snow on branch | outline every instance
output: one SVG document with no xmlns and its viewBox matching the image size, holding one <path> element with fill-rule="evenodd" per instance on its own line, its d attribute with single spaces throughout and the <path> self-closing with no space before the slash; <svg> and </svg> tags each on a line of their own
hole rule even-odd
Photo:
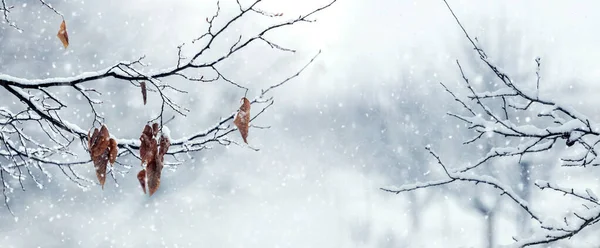
<svg viewBox="0 0 600 248">
<path fill-rule="evenodd" d="M 575 219 L 574 217 L 572 223 L 568 223 L 566 217 L 564 218 L 566 227 L 556 227 L 551 230 L 545 230 L 534 233 L 531 237 L 520 239 L 513 238 L 516 242 L 509 245 L 502 246 L 500 247 L 515 248 L 520 248 L 543 244 L 547 244 L 561 240 L 573 237 L 585 228 L 595 224 L 600 220 L 600 207 L 595 207 L 580 213 L 574 213 Z M 554 226 L 558 226 L 558 222 L 554 222 Z"/>
<path fill-rule="evenodd" d="M 478 91 L 475 85 L 471 83 L 460 62 L 456 61 L 467 96 L 462 98 L 453 90 L 441 83 L 446 92 L 463 108 L 465 114 L 449 113 L 447 114 L 466 124 L 467 129 L 476 134 L 462 143 L 466 145 L 474 143 L 493 144 L 503 143 L 505 147 L 493 147 L 473 164 L 455 169 L 450 169 L 430 147 L 426 148 L 442 168 L 446 178 L 396 187 L 382 188 L 382 190 L 396 194 L 419 189 L 436 187 L 460 181 L 493 187 L 502 195 L 508 198 L 537 223 L 537 228 L 532 237 L 522 238 L 514 238 L 515 242 L 508 247 L 525 247 L 534 245 L 551 243 L 559 240 L 571 238 L 585 228 L 595 224 L 600 220 L 600 204 L 596 195 L 589 189 L 582 190 L 558 186 L 557 183 L 537 180 L 535 185 L 539 191 L 550 190 L 576 201 L 582 201 L 583 209 L 575 210 L 573 214 L 566 214 L 555 219 L 563 219 L 564 223 L 553 221 L 553 217 L 543 216 L 539 210 L 535 211 L 531 205 L 511 189 L 509 185 L 491 176 L 477 174 L 476 168 L 488 165 L 494 160 L 502 160 L 517 156 L 520 162 L 524 156 L 550 151 L 556 152 L 556 146 L 564 144 L 571 157 L 561 157 L 562 166 L 570 166 L 587 167 L 600 165 L 597 146 L 600 142 L 600 134 L 597 124 L 588 117 L 570 107 L 545 98 L 539 94 L 541 61 L 538 57 L 535 61 L 537 66 L 535 86 L 535 90 L 525 89 L 521 83 L 514 83 L 509 75 L 502 71 L 474 40 L 470 36 L 446 0 L 443 0 L 448 9 L 481 60 L 492 73 L 499 82 L 497 89 L 490 91 Z M 534 117 L 525 124 L 517 123 L 518 115 L 527 115 Z"/>
<path fill-rule="evenodd" d="M 235 54 L 241 53 L 250 43 L 265 42 L 272 48 L 285 52 L 296 52 L 267 39 L 265 35 L 281 28 L 303 22 L 315 22 L 311 18 L 317 13 L 331 6 L 336 0 L 331 1 L 307 13 L 288 20 L 282 20 L 281 14 L 271 15 L 257 8 L 258 4 L 264 0 L 256 0 L 245 8 L 238 1 L 239 13 L 231 17 L 223 24 L 217 26 L 213 21 L 220 17 L 220 5 L 218 1 L 215 14 L 207 19 L 209 25 L 205 33 L 190 42 L 203 44 L 190 54 L 183 54 L 183 44 L 177 47 L 176 62 L 169 68 L 158 70 L 149 70 L 144 62 L 144 55 L 134 61 L 120 62 L 106 68 L 69 77 L 29 79 L 0 73 L 0 91 L 4 91 L 3 97 L 13 100 L 20 105 L 18 110 L 0 107 L 0 159 L 0 179 L 3 183 L 4 198 L 7 204 L 13 186 L 4 179 L 8 176 L 16 178 L 22 190 L 24 190 L 23 181 L 28 173 L 39 186 L 43 187 L 39 178 L 34 178 L 30 170 L 41 170 L 45 176 L 51 176 L 44 168 L 48 166 L 58 167 L 68 179 L 85 189 L 98 183 L 77 174 L 71 166 L 91 164 L 91 158 L 78 158 L 77 148 L 88 150 L 88 131 L 95 126 L 105 125 L 103 114 L 96 109 L 103 105 L 103 94 L 93 86 L 103 83 L 105 79 L 127 83 L 133 87 L 141 89 L 145 102 L 146 94 L 155 94 L 160 101 L 160 112 L 147 122 L 158 122 L 159 130 L 168 129 L 166 125 L 173 117 L 167 120 L 166 110 L 183 117 L 187 116 L 191 111 L 177 102 L 174 96 L 188 93 L 166 82 L 166 78 L 177 77 L 193 83 L 200 82 L 221 82 L 242 90 L 245 97 L 249 89 L 230 79 L 217 67 Z M 222 145 L 241 144 L 227 136 L 238 129 L 232 122 L 238 112 L 231 108 L 223 117 L 207 128 L 184 137 L 169 137 L 170 145 L 166 154 L 176 162 L 165 161 L 165 165 L 174 166 L 183 163 L 177 155 L 210 149 L 213 144 Z M 276 22 L 247 37 L 239 36 L 238 40 L 214 59 L 206 62 L 204 56 L 214 45 L 216 39 L 220 37 L 244 16 L 257 13 L 273 18 Z M 73 88 L 79 98 L 86 101 L 93 127 L 81 127 L 62 115 L 69 109 L 64 99 L 52 94 L 50 89 Z M 250 102 L 255 111 L 250 122 L 259 117 L 274 104 L 273 96 L 268 96 L 272 91 L 299 76 L 320 55 L 321 50 L 294 74 L 261 90 Z M 122 173 L 126 173 L 131 165 L 121 163 L 120 159 L 130 155 L 140 161 L 139 151 L 141 146 L 139 132 L 128 137 L 109 137 L 117 143 L 118 150 L 116 164 L 121 165 Z M 8 17 L 12 6 L 7 5 L 6 0 L 1 0 L 0 11 L 8 25 L 15 25 Z M 194 76 L 187 72 L 201 68 L 213 72 L 214 77 Z M 60 12 L 43 0 L 39 0 L 43 5 L 61 16 Z M 109 173 L 113 177 L 117 167 L 111 167 Z M 249 125 L 254 128 L 269 128 Z M 251 149 L 259 150 L 250 146 L 245 146 Z M 32 127 L 36 129 L 33 135 Z"/>
<path fill-rule="evenodd" d="M 581 192 L 577 192 L 575 189 L 562 187 L 559 186 L 546 181 L 539 180 L 535 182 L 535 184 L 540 190 L 549 189 L 562 193 L 565 195 L 570 195 L 587 201 L 592 203 L 596 205 L 600 205 L 600 204 L 597 197 L 590 189 L 585 189 L 585 193 Z"/>
</svg>

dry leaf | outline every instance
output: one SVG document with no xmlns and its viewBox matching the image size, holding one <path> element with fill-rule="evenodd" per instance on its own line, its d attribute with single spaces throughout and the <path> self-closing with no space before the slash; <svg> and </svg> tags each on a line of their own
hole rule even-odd
<svg viewBox="0 0 600 248">
<path fill-rule="evenodd" d="M 92 145 L 92 158 L 97 157 L 104 153 L 104 152 L 108 147 L 110 140 L 109 133 L 105 125 L 102 125 L 102 126 L 98 135 L 97 138 Z"/>
<path fill-rule="evenodd" d="M 138 180 L 140 184 L 143 189 L 144 194 L 146 194 L 146 181 L 145 183 L 146 174 L 145 170 L 141 170 L 137 175 Z"/>
<path fill-rule="evenodd" d="M 146 176 L 148 185 L 149 195 L 152 196 L 158 189 L 160 185 L 160 179 L 162 167 L 162 163 L 157 159 L 155 159 L 150 162 L 146 168 Z"/>
<path fill-rule="evenodd" d="M 170 140 L 163 134 L 162 134 L 158 143 L 156 141 L 156 137 L 160 131 L 158 123 L 154 123 L 152 126 L 146 125 L 140 137 L 141 144 L 140 149 L 140 155 L 142 162 L 142 168 L 146 163 L 145 171 L 138 173 L 138 179 L 145 192 L 146 180 L 147 184 L 150 197 L 157 191 L 160 185 L 160 178 L 164 163 L 164 156 L 167 152 L 170 146 Z"/>
<path fill-rule="evenodd" d="M 154 154 L 156 153 L 157 147 L 155 140 L 153 138 L 153 133 L 152 128 L 148 125 L 146 125 L 140 137 L 141 144 L 140 147 L 140 151 L 141 163 L 143 164 L 147 164 L 151 160 L 154 158 Z"/>
<path fill-rule="evenodd" d="M 90 136 L 90 132 L 88 132 L 88 149 L 91 151 L 92 146 L 93 147 L 97 140 L 99 131 L 97 130 L 99 129 L 94 129 L 93 135 Z"/>
<path fill-rule="evenodd" d="M 143 100 L 144 105 L 146 105 L 147 99 L 147 94 L 146 83 L 143 81 L 140 83 L 141 89 Z"/>
<path fill-rule="evenodd" d="M 169 147 L 170 147 L 170 142 L 167 136 L 161 135 L 159 142 L 160 146 L 160 149 L 157 155 L 158 157 L 159 159 L 160 157 L 161 162 L 164 162 L 164 156 L 167 152 Z"/>
<path fill-rule="evenodd" d="M 109 154 L 109 161 L 111 165 L 115 163 L 118 153 L 118 145 L 115 139 L 111 138 L 110 137 L 109 144 L 109 149 L 110 153 Z"/>
<path fill-rule="evenodd" d="M 63 20 L 60 26 L 60 28 L 57 34 L 58 39 L 59 38 L 63 45 L 65 49 L 67 48 L 69 44 L 69 40 L 68 35 L 66 28 L 66 24 L 64 20 Z"/>
<path fill-rule="evenodd" d="M 158 123 L 154 123 L 152 126 L 153 134 L 154 137 L 156 137 L 159 131 L 159 125 Z"/>
<path fill-rule="evenodd" d="M 249 100 L 244 97 L 240 100 L 242 101 L 242 105 L 241 105 L 237 114 L 234 120 L 234 123 L 240 132 L 244 142 L 248 144 L 247 140 L 249 128 L 250 116 L 250 110 L 251 104 Z"/>
<path fill-rule="evenodd" d="M 106 173 L 107 165 L 110 161 L 111 165 L 115 162 L 118 154 L 118 149 L 116 140 L 110 138 L 110 135 L 106 126 L 103 124 L 99 131 L 96 127 L 92 135 L 88 131 L 88 148 L 90 156 L 93 162 L 94 166 L 99 182 L 103 188 L 106 178 Z"/>
<path fill-rule="evenodd" d="M 94 166 L 96 171 L 97 177 L 103 189 L 104 183 L 105 185 L 106 176 L 106 172 L 108 160 L 108 150 L 105 150 L 103 154 L 102 154 L 98 157 L 94 159 Z"/>
</svg>

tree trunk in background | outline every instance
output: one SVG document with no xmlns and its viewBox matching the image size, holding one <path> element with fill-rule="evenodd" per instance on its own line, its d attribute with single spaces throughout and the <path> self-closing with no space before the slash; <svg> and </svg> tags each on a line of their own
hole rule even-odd
<svg viewBox="0 0 600 248">
<path fill-rule="evenodd" d="M 418 198 L 415 192 L 410 192 L 408 193 L 410 204 L 410 210 L 412 222 L 412 230 L 411 230 L 413 234 L 417 234 L 420 229 L 420 216 L 421 206 L 420 206 Z"/>
<path fill-rule="evenodd" d="M 530 199 L 530 193 L 531 179 L 530 174 L 531 164 L 528 162 L 521 162 L 520 182 L 522 185 L 521 194 L 521 198 L 527 202 L 531 204 Z M 530 219 L 526 212 L 522 212 L 519 217 L 519 219 L 517 222 L 518 227 L 517 229 L 520 235 L 527 235 L 531 231 L 530 226 Z"/>
<path fill-rule="evenodd" d="M 487 240 L 487 247 L 489 248 L 493 248 L 495 243 L 494 227 L 495 225 L 495 211 L 491 211 L 488 213 L 488 217 L 486 222 L 486 226 L 487 236 L 486 234 Z"/>
<path fill-rule="evenodd" d="M 480 198 L 476 198 L 474 202 L 475 208 L 477 212 L 483 216 L 487 216 L 486 220 L 485 221 L 486 229 L 484 239 L 486 239 L 488 244 L 487 247 L 490 248 L 494 247 L 495 239 L 495 235 L 494 230 L 495 222 L 494 218 L 495 216 L 496 208 L 495 206 L 491 207 L 486 206 L 481 200 Z"/>
</svg>

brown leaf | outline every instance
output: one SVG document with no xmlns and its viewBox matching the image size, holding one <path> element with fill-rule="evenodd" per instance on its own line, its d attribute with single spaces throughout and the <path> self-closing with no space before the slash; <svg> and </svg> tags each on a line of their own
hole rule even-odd
<svg viewBox="0 0 600 248">
<path fill-rule="evenodd" d="M 160 185 L 161 169 L 162 171 L 163 164 L 159 159 L 155 159 L 150 162 L 146 168 L 146 174 L 148 186 L 149 194 L 151 196 L 157 191 Z"/>
<path fill-rule="evenodd" d="M 145 170 L 142 169 L 137 175 L 138 180 L 140 184 L 143 189 L 144 194 L 146 194 L 146 181 L 145 183 L 146 178 L 146 174 Z"/>
<path fill-rule="evenodd" d="M 154 137 L 156 137 L 159 131 L 159 125 L 158 123 L 154 123 L 152 126 L 153 134 Z"/>
<path fill-rule="evenodd" d="M 153 134 L 154 136 L 153 132 L 152 127 L 148 125 L 146 125 L 143 130 L 142 135 L 148 136 L 148 137 L 152 138 Z"/>
<path fill-rule="evenodd" d="M 242 101 L 242 105 L 240 106 L 240 110 L 244 111 L 249 113 L 250 112 L 251 104 L 249 100 L 246 98 L 244 97 L 240 100 Z"/>
<path fill-rule="evenodd" d="M 116 160 L 118 150 L 116 141 L 110 137 L 110 135 L 106 126 L 102 125 L 100 129 L 95 128 L 92 135 L 90 137 L 90 132 L 88 132 L 88 147 L 89 153 L 95 169 L 99 182 L 103 188 L 106 178 L 106 168 L 109 161 L 112 165 Z"/>
<path fill-rule="evenodd" d="M 98 137 L 99 137 L 99 132 L 97 128 L 95 128 L 93 133 L 91 137 L 88 141 L 88 149 L 91 151 L 92 148 L 96 142 Z M 88 133 L 88 138 L 89 136 L 89 131 Z"/>
<path fill-rule="evenodd" d="M 140 137 L 141 144 L 140 147 L 140 152 L 141 162 L 142 164 L 149 163 L 150 160 L 153 160 L 157 149 L 156 144 L 156 143 L 153 138 L 153 133 L 152 128 L 148 125 L 146 125 Z"/>
<path fill-rule="evenodd" d="M 141 144 L 140 147 L 140 155 L 142 162 L 142 166 L 146 163 L 145 171 L 138 173 L 138 179 L 144 188 L 144 193 L 146 182 L 142 180 L 147 180 L 147 184 L 150 197 L 159 189 L 161 173 L 164 165 L 164 156 L 167 152 L 170 146 L 170 140 L 163 134 L 160 138 L 158 144 L 155 138 L 159 131 L 159 127 L 158 123 L 151 124 L 153 126 L 146 125 L 140 137 Z"/>
<path fill-rule="evenodd" d="M 142 95 L 143 97 L 143 101 L 144 105 L 146 105 L 147 99 L 147 93 L 146 84 L 143 80 L 140 84 L 141 88 Z"/>
<path fill-rule="evenodd" d="M 66 28 L 66 22 L 63 20 L 58 31 L 57 36 L 59 38 L 63 45 L 65 49 L 67 48 L 69 44 L 69 40 L 68 35 Z"/>
<path fill-rule="evenodd" d="M 110 137 L 109 144 L 109 149 L 110 153 L 109 154 L 109 161 L 111 164 L 111 165 L 115 163 L 118 155 L 118 145 L 115 139 L 111 138 Z"/>
<path fill-rule="evenodd" d="M 106 149 L 103 154 L 102 154 L 93 160 L 94 162 L 94 166 L 96 171 L 97 177 L 103 189 L 104 183 L 105 185 L 106 175 L 106 171 L 108 160 L 109 155 L 108 154 L 109 151 Z"/>
<path fill-rule="evenodd" d="M 92 158 L 95 157 L 99 156 L 104 153 L 104 151 L 108 148 L 110 136 L 108 131 L 105 125 L 102 125 L 102 126 L 99 133 L 97 138 L 92 146 Z"/>
<path fill-rule="evenodd" d="M 163 135 L 162 134 L 159 141 L 160 147 L 159 151 L 157 155 L 157 159 L 160 159 L 161 162 L 164 162 L 164 156 L 167 152 L 170 146 L 170 142 L 168 138 Z"/>
<path fill-rule="evenodd" d="M 242 101 L 242 105 L 241 105 L 237 114 L 234 120 L 234 123 L 240 132 L 243 139 L 246 144 L 248 144 L 247 140 L 249 128 L 250 116 L 250 109 L 251 105 L 249 100 L 244 97 L 240 100 Z"/>
</svg>

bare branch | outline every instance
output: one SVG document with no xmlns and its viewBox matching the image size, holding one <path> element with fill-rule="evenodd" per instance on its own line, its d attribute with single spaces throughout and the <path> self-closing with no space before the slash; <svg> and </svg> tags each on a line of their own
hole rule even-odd
<svg viewBox="0 0 600 248">
<path fill-rule="evenodd" d="M 462 181 L 491 186 L 518 205 L 519 209 L 537 221 L 538 229 L 532 237 L 524 239 L 512 238 L 516 241 L 509 247 L 525 247 L 540 244 L 548 244 L 559 240 L 571 238 L 585 228 L 595 224 L 600 220 L 600 203 L 596 195 L 589 189 L 582 190 L 560 187 L 555 183 L 538 180 L 535 184 L 538 190 L 551 190 L 573 199 L 587 203 L 582 210 L 578 210 L 572 215 L 555 218 L 564 220 L 564 224 L 544 221 L 547 217 L 534 212 L 529 203 L 522 199 L 506 184 L 494 177 L 476 174 L 474 169 L 483 166 L 490 165 L 492 161 L 518 156 L 520 163 L 525 155 L 547 152 L 559 152 L 554 148 L 563 141 L 572 157 L 561 157 L 562 166 L 595 166 L 600 165 L 597 148 L 600 138 L 597 126 L 591 119 L 572 108 L 540 96 L 540 74 L 541 60 L 536 58 L 536 80 L 531 84 L 535 86 L 535 92 L 531 92 L 521 85 L 516 84 L 494 64 L 485 52 L 468 33 L 446 0 L 443 0 L 454 19 L 479 57 L 500 83 L 497 90 L 481 92 L 471 83 L 458 60 L 456 64 L 469 96 L 462 99 L 444 84 L 440 84 L 468 114 L 464 115 L 453 113 L 447 114 L 466 124 L 467 128 L 475 133 L 474 137 L 467 140 L 462 144 L 468 145 L 473 143 L 500 141 L 507 147 L 493 147 L 474 164 L 451 170 L 442 162 L 441 158 L 428 147 L 430 155 L 434 157 L 445 173 L 446 179 L 401 186 L 394 189 L 381 189 L 387 192 L 398 193 L 426 188 L 437 187 L 458 181 Z M 533 120 L 527 120 L 525 124 L 515 123 L 510 119 L 513 114 L 534 116 Z"/>
<path fill-rule="evenodd" d="M 220 51 L 214 59 L 205 58 L 209 50 L 213 49 L 214 43 L 245 16 L 262 12 L 254 7 L 263 0 L 255 0 L 250 6 L 242 7 L 238 1 L 239 13 L 227 19 L 222 25 L 215 21 L 222 16 L 220 2 L 217 2 L 215 14 L 207 19 L 208 25 L 206 31 L 191 42 L 204 42 L 189 53 L 183 49 L 186 43 L 177 46 L 172 67 L 160 70 L 150 70 L 144 62 L 145 55 L 136 60 L 119 62 L 98 71 L 87 72 L 71 77 L 52 77 L 36 79 L 22 78 L 0 73 L 0 91 L 5 91 L 4 98 L 14 100 L 16 110 L 0 107 L 0 158 L 2 158 L 0 172 L 0 180 L 3 184 L 4 201 L 7 206 L 12 189 L 5 176 L 17 178 L 21 188 L 25 190 L 23 180 L 30 177 L 39 187 L 43 187 L 42 180 L 36 179 L 34 171 L 38 171 L 47 177 L 52 177 L 45 168 L 49 167 L 57 167 L 66 178 L 85 190 L 97 182 L 77 173 L 76 167 L 83 165 L 90 166 L 91 159 L 87 156 L 79 158 L 77 148 L 88 149 L 88 132 L 91 128 L 78 125 L 81 120 L 71 120 L 69 102 L 54 93 L 58 88 L 72 90 L 85 104 L 84 110 L 90 113 L 84 120 L 92 123 L 92 128 L 106 123 L 104 117 L 100 110 L 110 95 L 103 95 L 101 91 L 94 88 L 95 85 L 106 83 L 122 83 L 135 88 L 141 87 L 142 81 L 146 88 L 147 94 L 156 95 L 156 100 L 160 99 L 160 111 L 156 116 L 152 116 L 149 122 L 158 121 L 161 131 L 176 115 L 184 119 L 191 111 L 177 101 L 176 94 L 188 94 L 185 90 L 180 89 L 166 80 L 175 77 L 191 83 L 225 83 L 243 91 L 243 96 L 247 95 L 250 89 L 232 80 L 218 67 L 234 55 L 238 54 L 252 43 L 264 42 L 280 51 L 291 52 L 295 50 L 278 45 L 264 38 L 268 34 L 300 22 L 313 22 L 309 18 L 332 5 L 336 0 L 330 2 L 294 19 L 282 21 L 274 18 L 274 23 L 265 27 L 248 37 L 241 36 L 226 49 Z M 243 145 L 230 136 L 236 129 L 235 125 L 231 125 L 237 111 L 232 109 L 225 112 L 225 116 L 204 130 L 198 130 L 186 136 L 171 138 L 167 154 L 178 162 L 165 161 L 165 165 L 174 168 L 182 162 L 175 155 L 210 149 L 212 144 L 227 146 L 232 144 L 243 146 L 258 152 L 259 148 Z M 116 182 L 115 173 L 126 173 L 131 167 L 125 159 L 134 158 L 139 160 L 140 139 L 138 134 L 133 134 L 132 138 L 111 136 L 117 143 L 119 150 L 115 164 L 124 168 L 111 168 L 108 172 Z M 271 91 L 289 82 L 298 76 L 321 54 L 321 50 L 294 74 L 263 89 L 250 101 L 253 108 L 258 110 L 252 117 L 251 122 L 263 115 L 274 103 L 273 96 L 266 96 Z M 8 24 L 16 26 L 9 18 L 10 11 L 13 7 L 6 4 L 5 0 L 1 0 L 0 10 Z M 44 0 L 39 0 L 42 5 L 63 17 L 62 13 Z M 199 70 L 216 73 L 215 77 L 196 76 Z M 253 125 L 257 129 L 266 129 L 270 127 Z"/>
</svg>

